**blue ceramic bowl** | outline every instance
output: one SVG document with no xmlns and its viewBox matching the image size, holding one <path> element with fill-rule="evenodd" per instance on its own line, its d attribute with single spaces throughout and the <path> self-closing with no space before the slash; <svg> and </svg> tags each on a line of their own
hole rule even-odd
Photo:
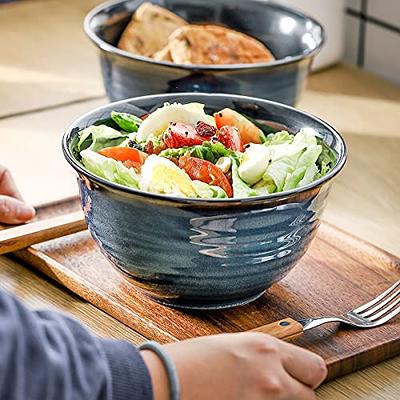
<svg viewBox="0 0 400 400">
<path fill-rule="evenodd" d="M 63 140 L 63 149 L 66 159 L 77 172 L 82 204 L 91 234 L 109 260 L 132 282 L 156 301 L 177 307 L 214 309 L 244 304 L 261 296 L 269 286 L 283 278 L 294 266 L 306 251 L 316 232 L 332 180 L 342 168 L 346 159 L 346 148 L 343 139 L 335 129 L 317 118 L 285 105 L 259 99 L 231 95 L 178 94 L 174 95 L 156 95 L 129 99 L 98 108 L 75 121 L 65 134 Z M 336 165 L 326 176 L 305 187 L 278 194 L 242 199 L 184 199 L 144 192 L 111 183 L 88 172 L 72 155 L 70 144 L 78 131 L 109 115 L 114 110 L 142 115 L 160 106 L 166 102 L 198 102 L 206 104 L 206 111 L 210 113 L 229 107 L 261 119 L 285 125 L 289 131 L 296 132 L 304 127 L 313 127 L 338 154 Z"/>
<path fill-rule="evenodd" d="M 231 93 L 269 99 L 291 105 L 295 104 L 304 85 L 314 56 L 320 51 L 324 41 L 324 31 L 320 24 L 311 18 L 283 6 L 260 0 L 152 0 L 152 3 L 159 4 L 171 10 L 191 22 L 205 22 L 222 24 L 255 37 L 265 43 L 271 50 L 277 61 L 269 63 L 205 66 L 201 65 L 180 65 L 169 62 L 158 62 L 146 57 L 137 56 L 116 48 L 118 41 L 132 14 L 144 0 L 121 0 L 104 3 L 92 10 L 85 19 L 84 27 L 87 34 L 99 49 L 103 78 L 107 94 L 112 101 L 156 93 L 196 92 L 215 93 Z"/>
</svg>

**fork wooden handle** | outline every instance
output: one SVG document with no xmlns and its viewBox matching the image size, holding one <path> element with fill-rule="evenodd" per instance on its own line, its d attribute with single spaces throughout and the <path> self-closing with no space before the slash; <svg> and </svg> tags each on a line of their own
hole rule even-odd
<svg viewBox="0 0 400 400">
<path fill-rule="evenodd" d="M 268 334 L 275 337 L 286 341 L 294 339 L 301 335 L 303 332 L 303 326 L 298 322 L 290 318 L 286 318 L 279 321 L 250 330 L 249 332 L 260 332 Z"/>
<path fill-rule="evenodd" d="M 34 222 L 6 229 L 0 231 L 0 255 L 8 253 L 25 248 L 38 243 L 57 238 L 81 231 L 87 228 L 82 211 Z"/>
</svg>

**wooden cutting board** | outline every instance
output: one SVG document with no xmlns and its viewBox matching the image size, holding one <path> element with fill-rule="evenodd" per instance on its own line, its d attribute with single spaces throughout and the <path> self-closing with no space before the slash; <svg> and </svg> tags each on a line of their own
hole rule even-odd
<svg viewBox="0 0 400 400">
<path fill-rule="evenodd" d="M 306 255 L 285 279 L 271 288 L 262 298 L 248 305 L 227 310 L 211 311 L 180 311 L 157 304 L 147 298 L 113 268 L 100 252 L 87 231 L 54 240 L 14 253 L 15 257 L 38 269 L 48 276 L 99 308 L 150 339 L 166 342 L 225 332 L 242 332 L 288 316 L 297 319 L 342 313 L 368 300 L 388 287 L 400 278 L 400 259 L 359 239 L 348 234 L 327 223 L 322 223 L 317 236 Z M 325 359 L 329 368 L 328 380 L 376 363 L 400 353 L 400 317 L 385 326 L 368 330 L 354 330 L 329 324 L 307 332 L 294 342 L 319 354 Z M 44 218 L 79 209 L 79 202 L 73 199 L 39 209 L 38 218 Z"/>
</svg>

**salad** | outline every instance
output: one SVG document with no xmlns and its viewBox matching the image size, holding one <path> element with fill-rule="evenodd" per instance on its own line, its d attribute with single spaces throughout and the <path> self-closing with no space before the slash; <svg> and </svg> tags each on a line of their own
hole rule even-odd
<svg viewBox="0 0 400 400">
<path fill-rule="evenodd" d="M 295 134 L 283 130 L 279 131 L 260 121 L 256 121 L 227 107 L 211 116 L 205 113 L 203 104 L 197 103 L 181 104 L 177 103 L 171 104 L 167 103 L 150 114 L 140 116 L 112 111 L 109 119 L 100 121 L 79 132 L 71 142 L 71 151 L 88 171 L 111 182 L 148 192 L 181 197 L 200 198 L 241 198 L 266 195 L 285 191 L 306 185 L 327 174 L 336 163 L 336 153 L 320 138 L 315 130 L 306 127 Z"/>
</svg>

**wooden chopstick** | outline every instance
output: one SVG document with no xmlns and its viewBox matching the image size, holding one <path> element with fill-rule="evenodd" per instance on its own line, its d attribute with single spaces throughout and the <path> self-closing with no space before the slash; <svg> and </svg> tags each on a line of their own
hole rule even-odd
<svg viewBox="0 0 400 400">
<path fill-rule="evenodd" d="M 6 229 L 0 231 L 0 255 L 6 254 L 18 250 L 49 240 L 57 238 L 82 231 L 88 228 L 87 227 L 84 218 L 83 213 L 81 211 L 72 213 L 22 225 Z"/>
</svg>

